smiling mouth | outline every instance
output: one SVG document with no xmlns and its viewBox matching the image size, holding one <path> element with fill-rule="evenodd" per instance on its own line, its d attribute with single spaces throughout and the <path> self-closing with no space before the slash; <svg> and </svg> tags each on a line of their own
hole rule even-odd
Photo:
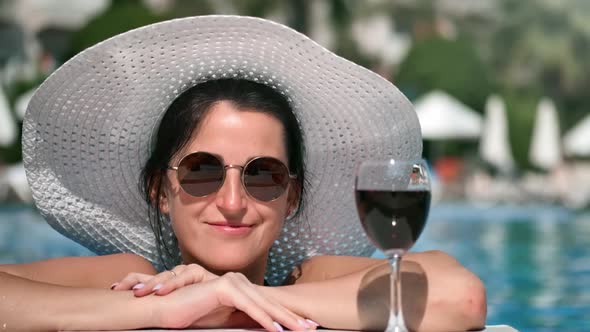
<svg viewBox="0 0 590 332">
<path fill-rule="evenodd" d="M 225 236 L 237 236 L 241 235 L 245 236 L 251 232 L 255 225 L 241 224 L 235 224 L 224 222 L 211 222 L 205 224 L 209 225 L 213 229 L 219 233 L 217 234 L 221 234 Z"/>
<path fill-rule="evenodd" d="M 221 227 L 238 228 L 250 228 L 254 226 L 254 225 L 229 223 L 227 222 L 207 222 L 208 225 L 213 226 Z"/>
</svg>

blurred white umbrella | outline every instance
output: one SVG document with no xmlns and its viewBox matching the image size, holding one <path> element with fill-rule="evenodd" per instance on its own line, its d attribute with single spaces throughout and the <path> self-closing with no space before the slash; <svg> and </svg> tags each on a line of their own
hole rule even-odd
<svg viewBox="0 0 590 332">
<path fill-rule="evenodd" d="M 33 88 L 18 97 L 15 103 L 15 113 L 17 117 L 21 120 L 23 120 L 29 103 L 37 88 Z"/>
<path fill-rule="evenodd" d="M 448 94 L 441 91 L 435 90 L 419 98 L 414 104 L 419 120 L 421 126 L 423 138 L 436 140 L 441 139 L 456 139 L 466 138 L 471 139 L 480 137 L 482 126 L 482 118 L 479 114 Z"/>
<path fill-rule="evenodd" d="M 21 202 L 33 203 L 32 193 L 28 184 L 23 163 L 19 163 L 6 167 L 0 174 L 0 199 L 5 199 L 10 193 L 11 190 Z"/>
<path fill-rule="evenodd" d="M 492 95 L 487 100 L 485 108 L 485 117 L 482 135 L 480 142 L 479 149 L 482 159 L 488 162 L 502 172 L 510 172 L 514 167 L 514 159 L 512 155 L 509 141 L 508 128 L 506 116 L 505 105 L 502 99 L 496 95 Z"/>
<path fill-rule="evenodd" d="M 6 146 L 10 145 L 15 141 L 17 134 L 17 130 L 16 125 L 11 112 L 8 101 L 4 93 L 0 87 L 0 146 Z"/>
<path fill-rule="evenodd" d="M 536 115 L 529 153 L 530 162 L 534 165 L 545 170 L 549 170 L 557 166 L 562 160 L 561 155 L 559 122 L 556 109 L 554 104 L 549 98 L 543 98 L 540 102 L 537 108 Z"/>
<path fill-rule="evenodd" d="M 590 156 L 590 115 L 588 115 L 579 123 L 573 128 L 568 131 L 564 136 L 564 151 L 567 155 Z"/>
</svg>

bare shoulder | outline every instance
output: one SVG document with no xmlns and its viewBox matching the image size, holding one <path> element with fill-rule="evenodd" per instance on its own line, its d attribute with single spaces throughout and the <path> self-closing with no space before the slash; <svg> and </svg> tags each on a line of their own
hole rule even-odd
<svg viewBox="0 0 590 332">
<path fill-rule="evenodd" d="M 70 257 L 64 257 L 45 260 L 22 264 L 18 264 L 0 265 L 0 271 L 15 275 L 32 280 L 54 284 L 76 287 L 84 287 L 101 288 L 110 286 L 112 283 L 120 280 L 131 272 L 136 272 L 155 275 L 156 271 L 149 261 L 140 256 L 129 253 L 116 254 L 100 256 Z"/>
</svg>

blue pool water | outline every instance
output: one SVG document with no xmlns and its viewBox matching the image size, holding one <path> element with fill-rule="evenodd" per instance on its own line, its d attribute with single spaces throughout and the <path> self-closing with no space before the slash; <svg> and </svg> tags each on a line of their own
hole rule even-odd
<svg viewBox="0 0 590 332">
<path fill-rule="evenodd" d="M 575 213 L 559 207 L 536 206 L 522 207 L 515 206 L 487 208 L 461 204 L 451 205 L 436 205 L 432 210 L 428 223 L 414 250 L 440 249 L 449 253 L 481 277 L 486 286 L 488 298 L 488 324 L 509 324 L 523 332 L 534 331 L 590 331 L 590 213 Z M 24 262 L 38 259 L 68 255 L 91 255 L 89 251 L 58 234 L 45 224 L 32 208 L 19 206 L 0 206 L 0 263 Z"/>
</svg>

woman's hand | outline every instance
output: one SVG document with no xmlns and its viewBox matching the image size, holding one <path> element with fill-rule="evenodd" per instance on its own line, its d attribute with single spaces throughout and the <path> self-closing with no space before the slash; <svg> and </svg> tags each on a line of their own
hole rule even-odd
<svg viewBox="0 0 590 332">
<path fill-rule="evenodd" d="M 257 323 L 269 331 L 282 331 L 280 324 L 291 330 L 307 330 L 316 329 L 315 325 L 289 310 L 270 298 L 263 296 L 256 285 L 253 285 L 242 273 L 228 273 L 220 277 L 214 278 L 181 288 L 165 297 L 158 297 L 155 315 L 159 319 L 158 326 L 169 328 L 183 328 L 187 327 L 200 328 L 223 327 L 227 328 L 246 327 L 255 327 Z"/>
<path fill-rule="evenodd" d="M 189 285 L 207 281 L 215 279 L 219 277 L 197 264 L 191 264 L 187 265 L 179 265 L 170 270 L 154 275 L 139 273 L 130 273 L 123 279 L 119 282 L 112 285 L 110 289 L 117 290 L 133 290 L 135 296 L 139 297 L 154 293 L 158 295 L 164 295 L 168 294 L 176 289 Z"/>
</svg>

